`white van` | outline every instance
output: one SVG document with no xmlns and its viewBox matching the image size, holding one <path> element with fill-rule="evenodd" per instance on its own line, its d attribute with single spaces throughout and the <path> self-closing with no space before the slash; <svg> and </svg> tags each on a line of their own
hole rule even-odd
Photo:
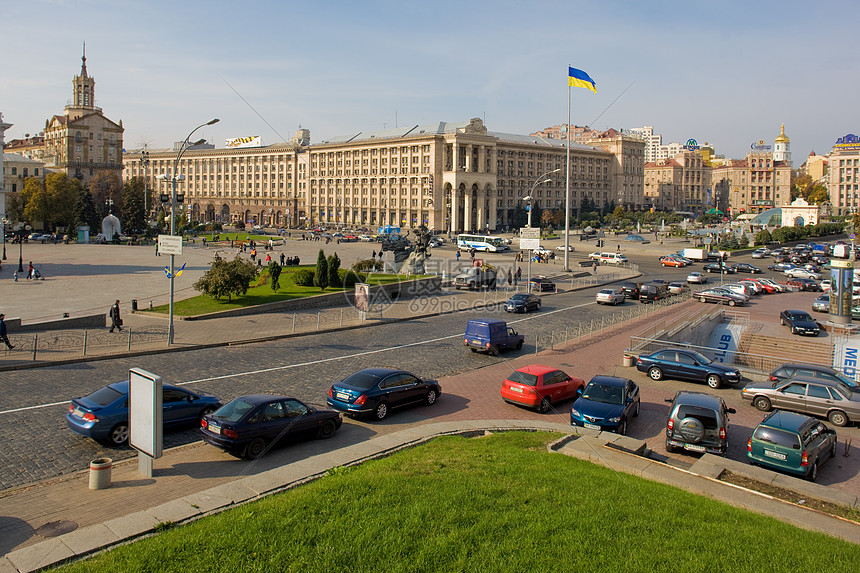
<svg viewBox="0 0 860 573">
<path fill-rule="evenodd" d="M 601 264 L 621 264 L 629 262 L 626 256 L 620 253 L 600 253 L 600 260 Z"/>
</svg>

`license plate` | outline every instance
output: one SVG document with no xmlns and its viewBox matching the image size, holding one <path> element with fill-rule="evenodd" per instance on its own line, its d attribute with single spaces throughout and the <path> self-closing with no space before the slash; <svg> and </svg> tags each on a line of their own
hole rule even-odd
<svg viewBox="0 0 860 573">
<path fill-rule="evenodd" d="M 73 412 L 73 415 L 79 417 L 79 418 L 83 418 L 83 411 L 81 408 L 77 407 L 76 407 Z"/>
<path fill-rule="evenodd" d="M 685 444 L 684 447 L 685 450 L 697 452 L 705 452 L 706 450 L 707 449 L 703 446 L 694 444 Z"/>
<path fill-rule="evenodd" d="M 481 341 L 473 339 L 471 342 L 473 344 L 482 345 Z"/>
<path fill-rule="evenodd" d="M 596 430 L 600 430 L 600 426 L 594 424 L 588 423 L 583 423 L 584 427 L 589 429 Z"/>
<path fill-rule="evenodd" d="M 341 392 L 336 392 L 336 396 L 339 400 L 348 401 L 350 397 L 349 394 Z"/>
<path fill-rule="evenodd" d="M 221 432 L 221 427 L 215 424 L 211 423 L 209 423 L 207 428 L 211 433 L 216 434 L 220 434 Z"/>
<path fill-rule="evenodd" d="M 786 459 L 786 455 L 781 453 L 765 449 L 763 452 L 766 457 L 769 457 L 783 461 L 787 460 Z"/>
<path fill-rule="evenodd" d="M 522 394 L 523 393 L 523 389 L 518 387 L 511 387 L 510 390 L 514 392 Z"/>
</svg>

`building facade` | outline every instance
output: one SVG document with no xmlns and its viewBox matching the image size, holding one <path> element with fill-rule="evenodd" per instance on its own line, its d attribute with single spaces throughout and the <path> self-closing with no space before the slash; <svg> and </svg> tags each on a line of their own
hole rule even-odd
<svg viewBox="0 0 860 573">
<path fill-rule="evenodd" d="M 123 130 L 122 122 L 116 123 L 104 116 L 101 108 L 95 107 L 95 80 L 87 74 L 85 51 L 84 50 L 80 75 L 74 76 L 72 104 L 66 106 L 63 115 L 55 115 L 46 121 L 44 133 L 44 154 L 42 158 L 48 167 L 55 168 L 86 183 L 99 171 L 112 171 L 120 175 L 122 170 Z"/>
<path fill-rule="evenodd" d="M 860 214 L 860 138 L 852 133 L 838 139 L 828 156 L 829 172 L 829 182 L 828 187 L 833 214 L 838 215 Z"/>
<path fill-rule="evenodd" d="M 686 150 L 671 158 L 666 158 L 644 164 L 644 193 L 650 203 L 646 206 L 661 210 L 670 210 L 688 213 L 702 213 L 715 206 L 714 197 L 709 194 L 710 188 L 711 167 L 697 150 Z"/>
<path fill-rule="evenodd" d="M 23 189 L 26 179 L 34 177 L 39 179 L 44 182 L 46 175 L 44 163 L 20 155 L 15 153 L 4 153 L 3 157 L 4 167 L 4 172 L 3 176 L 5 191 L 12 193 L 17 193 Z"/>
<path fill-rule="evenodd" d="M 0 227 L 2 227 L 3 236 L 5 238 L 7 213 L 6 212 L 6 194 L 7 190 L 5 182 L 5 159 L 4 148 L 5 132 L 14 125 L 4 121 L 2 112 L 0 112 Z"/>
<path fill-rule="evenodd" d="M 531 196 L 533 205 L 541 209 L 564 210 L 565 200 L 567 141 L 489 132 L 479 118 L 460 123 L 441 123 L 339 137 L 311 145 L 309 132 L 301 129 L 289 144 L 247 148 L 186 151 L 178 168 L 186 207 L 192 220 L 298 227 L 318 226 L 373 227 L 389 224 L 406 228 L 424 225 L 437 231 L 466 232 L 494 230 L 515 225 L 516 212 L 524 207 L 523 197 Z M 610 140 L 589 145 L 571 144 L 570 207 L 575 214 L 583 197 L 601 206 L 625 197 L 631 206 L 641 205 L 641 141 Z M 156 176 L 172 172 L 176 153 L 170 150 L 149 150 L 147 163 L 141 151 L 125 153 L 123 178 L 142 177 L 160 193 L 170 192 Z"/>
</svg>

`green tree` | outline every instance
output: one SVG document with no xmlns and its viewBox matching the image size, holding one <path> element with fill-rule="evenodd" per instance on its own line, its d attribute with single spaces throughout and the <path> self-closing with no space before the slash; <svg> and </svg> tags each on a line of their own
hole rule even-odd
<svg viewBox="0 0 860 573">
<path fill-rule="evenodd" d="M 768 229 L 763 229 L 755 235 L 755 244 L 760 245 L 764 245 L 770 243 L 773 239 L 772 235 Z"/>
<path fill-rule="evenodd" d="M 100 218 L 104 218 L 109 211 L 122 212 L 122 195 L 123 185 L 120 177 L 116 172 L 110 171 L 100 171 L 94 175 L 90 181 L 89 185 L 93 198 L 93 203 Z M 110 200 L 114 201 L 112 207 L 107 203 Z"/>
<path fill-rule="evenodd" d="M 24 188 L 20 191 L 19 196 L 22 206 L 22 219 L 34 223 L 40 223 L 46 226 L 50 213 L 50 201 L 45 187 L 40 179 L 36 178 L 30 178 L 25 181 Z"/>
<path fill-rule="evenodd" d="M 82 187 L 78 190 L 78 195 L 75 206 L 74 226 L 89 226 L 92 234 L 97 233 L 99 228 L 99 222 L 97 213 L 93 204 L 92 196 L 88 188 Z"/>
<path fill-rule="evenodd" d="M 255 265 L 249 261 L 243 260 L 238 255 L 231 261 L 219 259 L 214 261 L 211 266 L 198 281 L 193 284 L 193 288 L 217 299 L 225 297 L 230 301 L 232 297 L 246 294 L 252 281 L 256 278 L 257 270 Z"/>
<path fill-rule="evenodd" d="M 819 205 L 830 200 L 830 196 L 827 187 L 819 183 L 816 184 L 812 185 L 806 197 L 807 201 L 812 204 Z"/>
<path fill-rule="evenodd" d="M 741 249 L 746 249 L 749 245 L 749 239 L 745 232 L 743 232 L 738 240 L 738 247 Z"/>
<path fill-rule="evenodd" d="M 123 188 L 120 215 L 121 221 L 126 234 L 139 233 L 144 232 L 147 227 L 146 217 L 147 217 L 146 209 L 144 205 L 144 198 L 146 193 L 144 180 L 138 177 L 134 177 L 124 183 Z"/>
<path fill-rule="evenodd" d="M 281 265 L 276 261 L 272 260 L 268 266 L 269 274 L 271 281 L 271 287 L 273 292 L 277 292 L 279 288 L 279 278 L 282 271 Z"/>
<path fill-rule="evenodd" d="M 612 213 L 612 218 L 617 221 L 625 218 L 626 212 L 623 207 L 619 205 L 615 207 L 614 211 Z"/>
<path fill-rule="evenodd" d="M 82 188 L 81 182 L 75 178 L 70 178 L 64 173 L 51 173 L 46 178 L 45 185 L 50 212 L 49 218 L 53 225 L 68 228 L 74 224 L 76 203 L 79 193 Z"/>
<path fill-rule="evenodd" d="M 320 248 L 314 276 L 314 285 L 318 287 L 322 290 L 325 290 L 329 283 L 328 281 L 329 277 L 328 272 L 328 264 L 324 252 Z"/>
<path fill-rule="evenodd" d="M 327 258 L 328 285 L 334 287 L 338 287 L 342 286 L 339 272 L 341 261 L 336 253 L 335 253 Z"/>
</svg>

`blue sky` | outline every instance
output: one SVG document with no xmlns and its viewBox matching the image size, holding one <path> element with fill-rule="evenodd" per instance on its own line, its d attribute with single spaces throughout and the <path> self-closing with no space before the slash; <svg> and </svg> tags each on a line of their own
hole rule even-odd
<svg viewBox="0 0 860 573">
<path fill-rule="evenodd" d="M 839 136 L 860 132 L 857 42 L 860 3 L 851 0 L 722 2 L 546 1 L 437 1 L 422 3 L 387 1 L 348 1 L 97 0 L 1 0 L 0 11 L 5 46 L 0 98 L 0 111 L 12 126 L 6 140 L 42 131 L 46 120 L 69 104 L 73 76 L 80 71 L 81 43 L 86 40 L 88 73 L 96 79 L 96 103 L 110 119 L 123 121 L 126 147 L 169 147 L 198 125 L 218 116 L 220 123 L 197 132 L 221 148 L 226 138 L 260 134 L 265 145 L 289 139 L 299 126 L 310 129 L 312 144 L 335 136 L 409 125 L 483 118 L 491 131 L 524 134 L 567 121 L 567 65 L 584 69 L 597 82 L 598 94 L 573 88 L 572 123 L 603 129 L 653 125 L 665 143 L 693 138 L 714 145 L 718 153 L 741 159 L 755 140 L 772 142 L 785 122 L 796 167 L 811 150 L 826 154 Z"/>
</svg>

